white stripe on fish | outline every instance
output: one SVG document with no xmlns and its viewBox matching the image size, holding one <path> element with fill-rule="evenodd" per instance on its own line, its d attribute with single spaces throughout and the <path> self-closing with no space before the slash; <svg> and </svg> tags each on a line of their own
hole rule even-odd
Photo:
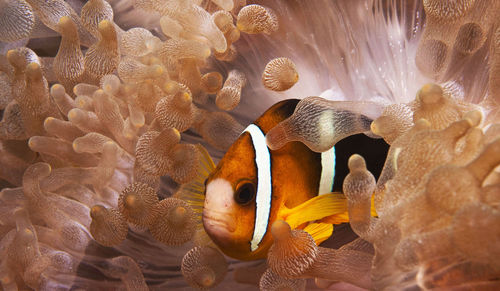
<svg viewBox="0 0 500 291">
<path fill-rule="evenodd" d="M 321 164 L 322 166 L 320 182 L 318 191 L 318 195 L 324 194 L 332 192 L 335 174 L 336 158 L 335 151 L 335 147 L 332 148 L 325 152 L 321 153 Z"/>
<path fill-rule="evenodd" d="M 250 134 L 255 153 L 255 160 L 257 168 L 257 182 L 256 205 L 256 209 L 254 229 L 253 236 L 251 242 L 251 251 L 255 251 L 266 234 L 270 216 L 272 195 L 271 159 L 269 150 L 266 144 L 265 136 L 261 129 L 256 124 L 250 124 L 244 131 Z"/>
</svg>

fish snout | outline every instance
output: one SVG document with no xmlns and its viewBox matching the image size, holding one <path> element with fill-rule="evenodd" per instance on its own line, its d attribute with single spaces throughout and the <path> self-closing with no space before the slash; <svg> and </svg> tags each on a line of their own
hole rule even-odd
<svg viewBox="0 0 500 291">
<path fill-rule="evenodd" d="M 218 178 L 209 182 L 206 187 L 206 195 L 204 205 L 204 209 L 216 210 L 219 212 L 230 212 L 235 210 L 234 193 L 233 187 L 231 185 L 228 181 L 222 178 Z"/>
<path fill-rule="evenodd" d="M 202 215 L 203 219 L 203 223 L 206 229 L 212 229 L 219 228 L 224 229 L 228 232 L 234 232 L 236 229 L 235 219 L 233 214 L 211 210 L 206 210 L 205 208 Z"/>
<path fill-rule="evenodd" d="M 218 178 L 209 182 L 206 187 L 206 194 L 202 218 L 203 216 L 203 224 L 205 229 L 210 236 L 219 238 L 228 237 L 236 230 L 236 225 L 235 218 L 237 209 L 233 198 L 234 191 L 230 183 L 226 179 Z"/>
</svg>

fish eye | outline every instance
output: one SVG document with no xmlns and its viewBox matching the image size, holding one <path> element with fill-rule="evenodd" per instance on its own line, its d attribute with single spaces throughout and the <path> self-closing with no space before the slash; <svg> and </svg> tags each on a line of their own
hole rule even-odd
<svg viewBox="0 0 500 291">
<path fill-rule="evenodd" d="M 249 204 L 255 197 L 255 188 L 253 184 L 248 182 L 238 187 L 234 195 L 234 199 L 238 204 L 243 206 Z"/>
</svg>

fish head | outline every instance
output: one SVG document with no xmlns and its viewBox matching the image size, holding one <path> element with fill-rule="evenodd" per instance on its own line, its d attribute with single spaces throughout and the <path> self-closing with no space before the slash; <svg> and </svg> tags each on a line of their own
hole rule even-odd
<svg viewBox="0 0 500 291">
<path fill-rule="evenodd" d="M 272 242 L 272 236 L 269 230 L 270 226 L 277 218 L 284 203 L 289 200 L 297 185 L 296 181 L 302 179 L 304 172 L 298 162 L 289 163 L 296 154 L 290 149 L 296 146 L 286 146 L 278 151 L 272 151 L 266 146 L 265 135 L 269 129 L 292 114 L 298 100 L 287 100 L 274 105 L 252 124 L 248 126 L 228 150 L 206 181 L 205 198 L 203 213 L 203 224 L 206 232 L 213 241 L 226 255 L 242 260 L 251 260 L 265 257 Z M 277 177 L 276 181 L 272 181 L 272 174 Z M 301 169 L 294 172 L 290 168 Z M 302 192 L 292 196 L 301 196 Z"/>
<path fill-rule="evenodd" d="M 244 260 L 254 258 L 259 251 L 252 249 L 251 244 L 254 233 L 257 204 L 256 199 L 258 182 L 255 161 L 255 154 L 251 148 L 251 138 L 249 133 L 243 133 L 240 137 L 230 148 L 206 181 L 205 200 L 203 212 L 203 223 L 205 230 L 210 237 L 223 252 L 232 257 Z"/>
</svg>

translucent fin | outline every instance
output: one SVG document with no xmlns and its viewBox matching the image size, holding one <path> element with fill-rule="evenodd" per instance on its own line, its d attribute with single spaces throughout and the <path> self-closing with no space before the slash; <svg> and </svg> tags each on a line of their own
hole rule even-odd
<svg viewBox="0 0 500 291">
<path fill-rule="evenodd" d="M 204 204 L 205 196 L 205 182 L 211 172 L 215 169 L 215 165 L 210 156 L 207 150 L 201 145 L 197 144 L 196 146 L 200 153 L 200 156 L 198 172 L 195 178 L 189 182 L 180 186 L 179 190 L 175 193 L 174 197 L 185 200 L 189 204 L 190 204 L 194 211 L 198 222 L 200 227 L 202 227 L 202 213 Z"/>
<path fill-rule="evenodd" d="M 317 196 L 291 209 L 282 210 L 282 212 L 278 215 L 289 224 L 292 229 L 294 229 L 303 223 L 318 220 L 328 216 L 346 213 L 347 209 L 347 201 L 344 195 L 339 193 L 331 193 Z"/>
<path fill-rule="evenodd" d="M 333 232 L 333 226 L 332 224 L 324 223 L 313 223 L 308 225 L 307 225 L 303 230 L 309 233 L 313 238 L 317 246 L 320 244 L 331 236 Z"/>
</svg>

